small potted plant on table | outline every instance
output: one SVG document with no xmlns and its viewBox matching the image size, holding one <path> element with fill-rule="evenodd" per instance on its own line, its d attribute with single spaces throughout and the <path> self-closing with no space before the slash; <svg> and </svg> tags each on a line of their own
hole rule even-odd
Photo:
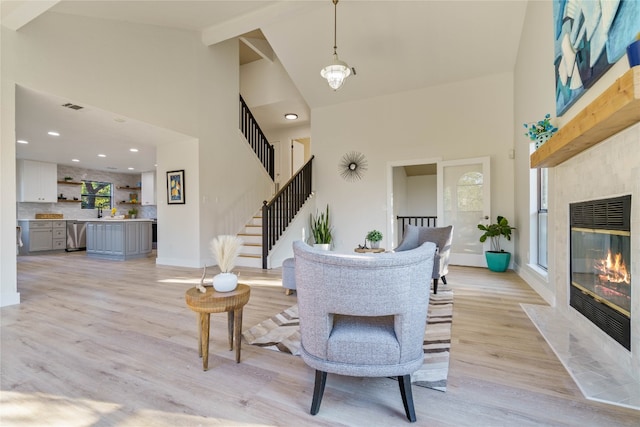
<svg viewBox="0 0 640 427">
<path fill-rule="evenodd" d="M 486 257 L 488 267 L 491 271 L 502 272 L 506 271 L 509 265 L 511 253 L 504 251 L 500 246 L 500 240 L 502 236 L 507 240 L 511 241 L 511 232 L 516 228 L 509 225 L 508 220 L 502 216 L 497 216 L 497 223 L 486 225 L 482 224 L 478 224 L 478 229 L 485 232 L 480 237 L 480 242 L 484 243 L 489 237 L 491 242 L 491 251 L 485 251 L 485 259 Z"/>
<path fill-rule="evenodd" d="M 373 230 L 368 232 L 366 236 L 366 240 L 369 241 L 372 249 L 378 249 L 380 245 L 380 241 L 382 240 L 383 236 L 381 232 L 377 230 Z"/>
</svg>

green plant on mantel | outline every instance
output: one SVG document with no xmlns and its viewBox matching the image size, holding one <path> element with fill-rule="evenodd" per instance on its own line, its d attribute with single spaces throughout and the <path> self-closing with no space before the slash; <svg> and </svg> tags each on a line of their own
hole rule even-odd
<svg viewBox="0 0 640 427">
<path fill-rule="evenodd" d="M 558 128 L 551 124 L 551 117 L 549 113 L 547 113 L 544 118 L 544 119 L 537 122 L 531 123 L 525 123 L 524 128 L 528 130 L 524 135 L 529 137 L 530 141 L 536 141 L 540 135 L 548 133 L 552 134 L 557 132 Z"/>
</svg>

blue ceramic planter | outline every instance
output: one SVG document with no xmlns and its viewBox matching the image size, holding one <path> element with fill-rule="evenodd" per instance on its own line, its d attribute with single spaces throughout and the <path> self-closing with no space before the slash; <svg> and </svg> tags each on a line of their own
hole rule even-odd
<svg viewBox="0 0 640 427">
<path fill-rule="evenodd" d="M 505 252 L 486 251 L 485 256 L 489 270 L 496 272 L 503 272 L 507 270 L 510 261 L 511 253 Z"/>
</svg>

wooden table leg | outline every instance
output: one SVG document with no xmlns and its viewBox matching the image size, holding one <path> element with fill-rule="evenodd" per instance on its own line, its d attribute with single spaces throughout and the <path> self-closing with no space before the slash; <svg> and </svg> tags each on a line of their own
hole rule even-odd
<svg viewBox="0 0 640 427">
<path fill-rule="evenodd" d="M 236 343 L 236 362 L 240 364 L 241 350 L 241 339 L 242 319 L 242 315 L 243 311 L 242 306 L 241 308 L 234 310 L 234 334 Z"/>
<path fill-rule="evenodd" d="M 202 313 L 198 313 L 196 317 L 197 322 L 198 326 L 198 353 L 200 358 L 202 358 Z"/>
<path fill-rule="evenodd" d="M 201 347 L 203 362 L 203 370 L 208 370 L 209 343 L 210 317 L 210 313 L 200 313 L 201 340 Z"/>
<path fill-rule="evenodd" d="M 229 343 L 230 351 L 233 350 L 233 344 L 234 346 L 233 340 L 234 334 L 233 336 L 234 328 L 234 312 L 231 310 L 227 312 L 228 318 L 228 339 Z"/>
</svg>

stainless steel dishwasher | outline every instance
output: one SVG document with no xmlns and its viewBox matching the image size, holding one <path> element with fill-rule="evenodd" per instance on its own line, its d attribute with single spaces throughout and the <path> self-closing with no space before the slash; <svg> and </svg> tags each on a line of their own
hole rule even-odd
<svg viewBox="0 0 640 427">
<path fill-rule="evenodd" d="M 66 242 L 67 240 L 66 251 L 68 252 L 73 251 L 86 250 L 86 221 L 78 221 L 72 220 L 67 222 L 67 235 Z"/>
</svg>

